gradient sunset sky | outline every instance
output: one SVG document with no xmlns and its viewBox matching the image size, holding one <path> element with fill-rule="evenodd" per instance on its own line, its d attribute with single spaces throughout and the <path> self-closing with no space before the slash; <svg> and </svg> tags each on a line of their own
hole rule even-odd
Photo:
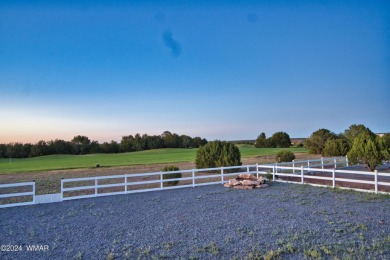
<svg viewBox="0 0 390 260">
<path fill-rule="evenodd" d="M 292 137 L 306 137 L 319 128 L 327 128 L 339 134 L 352 124 L 364 124 L 375 132 L 390 132 L 390 1 L 152 1 L 14 1 L 2 0 L 0 4 L 0 143 L 17 142 L 34 142 L 58 138 L 68 140 L 79 134 L 100 141 L 120 140 L 122 136 L 136 133 L 159 134 L 166 130 L 180 134 L 223 140 L 254 139 L 262 132 L 271 135 L 277 131 L 285 131 Z"/>
</svg>

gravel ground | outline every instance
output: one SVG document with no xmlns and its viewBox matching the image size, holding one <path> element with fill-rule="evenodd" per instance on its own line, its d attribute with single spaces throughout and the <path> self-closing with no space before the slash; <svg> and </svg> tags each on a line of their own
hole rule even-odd
<svg viewBox="0 0 390 260">
<path fill-rule="evenodd" d="M 351 257 L 353 259 L 390 259 L 390 196 L 379 195 L 285 183 L 271 183 L 268 188 L 253 190 L 240 190 L 228 189 L 218 185 L 96 198 L 20 207 L 0 209 L 0 259 L 177 259 L 287 259 L 320 258 L 327 259 Z M 27 245 L 40 245 L 43 250 L 38 252 L 27 251 Z M 16 252 L 4 252 L 10 249 L 23 250 Z"/>
</svg>

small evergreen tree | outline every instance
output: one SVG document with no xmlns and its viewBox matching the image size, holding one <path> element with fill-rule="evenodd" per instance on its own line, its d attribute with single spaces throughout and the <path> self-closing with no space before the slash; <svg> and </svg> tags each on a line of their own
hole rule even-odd
<svg viewBox="0 0 390 260">
<path fill-rule="evenodd" d="M 290 162 L 294 160 L 295 158 L 295 156 L 293 152 L 286 150 L 281 150 L 283 151 L 279 151 L 276 155 L 275 158 L 277 162 Z"/>
<path fill-rule="evenodd" d="M 178 172 L 180 173 L 173 173 L 163 174 L 163 180 L 173 179 L 182 178 L 182 173 Z M 163 172 L 178 171 L 179 171 L 179 168 L 176 166 L 171 165 L 169 166 L 165 166 L 162 170 Z M 175 186 L 180 182 L 177 180 L 174 181 L 166 182 L 163 183 L 163 187 L 174 186 Z"/>
<path fill-rule="evenodd" d="M 196 156 L 196 168 L 212 168 L 217 167 L 232 166 L 241 165 L 241 156 L 238 147 L 231 143 L 224 141 L 220 141 L 219 140 L 210 142 L 203 146 L 198 149 Z"/>
<path fill-rule="evenodd" d="M 323 150 L 322 153 L 323 156 L 345 156 L 347 153 L 349 149 L 348 144 L 347 142 L 341 139 L 331 139 L 326 142 Z"/>
<path fill-rule="evenodd" d="M 380 137 L 373 136 L 366 132 L 362 132 L 357 136 L 355 137 L 352 148 L 348 153 L 348 157 L 351 163 L 356 164 L 360 161 L 366 164 L 367 168 L 372 171 L 375 170 L 376 166 L 381 164 L 381 163 L 384 158 L 384 154 L 382 148 Z"/>
</svg>

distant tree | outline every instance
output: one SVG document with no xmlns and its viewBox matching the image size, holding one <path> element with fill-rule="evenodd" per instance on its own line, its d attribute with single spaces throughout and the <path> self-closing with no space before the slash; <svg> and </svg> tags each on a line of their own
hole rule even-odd
<svg viewBox="0 0 390 260">
<path fill-rule="evenodd" d="M 154 135 L 152 136 L 147 136 L 146 143 L 146 149 L 159 149 L 164 147 L 164 142 L 161 136 Z"/>
<path fill-rule="evenodd" d="M 185 148 L 192 148 L 193 146 L 193 140 L 190 136 L 186 135 L 181 135 L 179 139 L 180 139 L 180 145 L 181 143 L 180 147 Z"/>
<path fill-rule="evenodd" d="M 76 154 L 88 154 L 90 151 L 90 146 L 91 142 L 89 138 L 85 136 L 83 136 L 77 135 L 79 136 L 75 136 L 71 141 L 72 144 L 74 145 L 75 149 L 74 149 Z"/>
<path fill-rule="evenodd" d="M 369 132 L 363 131 L 354 138 L 353 145 L 351 149 L 348 153 L 348 157 L 351 163 L 355 164 L 361 162 L 365 164 L 369 170 L 373 171 L 376 167 L 376 166 L 381 164 L 381 163 L 384 158 L 384 154 L 382 148 L 380 137 L 372 136 Z"/>
<path fill-rule="evenodd" d="M 270 139 L 270 142 L 274 148 L 287 148 L 291 146 L 291 142 L 290 138 L 288 134 L 284 132 L 277 132 L 273 134 Z"/>
<path fill-rule="evenodd" d="M 198 148 L 207 144 L 209 142 L 205 139 L 203 139 L 199 137 L 194 137 L 193 140 L 193 148 Z"/>
<path fill-rule="evenodd" d="M 143 138 L 138 132 L 134 137 L 133 142 L 133 147 L 134 151 L 141 151 L 145 150 L 145 147 L 147 135 Z"/>
<path fill-rule="evenodd" d="M 89 153 L 99 153 L 99 143 L 96 141 L 92 141 L 89 146 Z"/>
<path fill-rule="evenodd" d="M 313 132 L 309 138 L 305 140 L 305 146 L 309 151 L 309 153 L 316 154 L 322 154 L 322 152 L 325 146 L 325 143 L 329 140 L 335 139 L 337 138 L 336 134 L 335 134 L 327 129 L 320 129 L 314 132 Z"/>
<path fill-rule="evenodd" d="M 352 124 L 349 128 L 344 131 L 344 135 L 347 140 L 350 147 L 352 147 L 355 138 L 360 134 L 364 132 L 365 132 L 371 136 L 371 137 L 375 137 L 376 135 L 367 127 L 362 124 Z"/>
<path fill-rule="evenodd" d="M 134 151 L 134 137 L 131 135 L 127 136 L 123 136 L 120 143 L 120 147 L 122 152 L 129 152 Z"/>
<path fill-rule="evenodd" d="M 0 158 L 6 158 L 6 154 L 7 148 L 6 144 L 0 144 Z"/>
<path fill-rule="evenodd" d="M 255 147 L 258 148 L 264 148 L 268 147 L 268 145 L 266 135 L 263 131 L 257 138 L 255 142 Z"/>
<path fill-rule="evenodd" d="M 75 153 L 74 149 L 74 145 L 70 142 L 59 139 L 55 139 L 54 141 L 52 140 L 47 143 L 51 154 L 73 154 Z"/>
<path fill-rule="evenodd" d="M 347 153 L 349 149 L 349 147 L 347 141 L 342 139 L 331 139 L 327 141 L 326 140 L 325 146 L 322 152 L 322 155 L 325 156 L 345 156 Z"/>
<path fill-rule="evenodd" d="M 42 156 L 50 154 L 49 146 L 47 145 L 46 141 L 42 140 L 40 140 L 40 141 L 33 145 L 31 149 L 31 156 L 33 157 Z"/>
<path fill-rule="evenodd" d="M 196 168 L 207 168 L 241 165 L 241 156 L 238 147 L 231 143 L 225 141 L 221 141 L 217 140 L 217 141 L 208 142 L 207 144 L 199 148 L 196 155 Z"/>
</svg>

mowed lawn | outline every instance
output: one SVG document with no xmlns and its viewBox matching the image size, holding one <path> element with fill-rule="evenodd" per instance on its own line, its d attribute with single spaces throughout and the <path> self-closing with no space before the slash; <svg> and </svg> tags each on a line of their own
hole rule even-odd
<svg viewBox="0 0 390 260">
<path fill-rule="evenodd" d="M 196 153 L 197 149 L 166 148 L 168 149 L 160 149 L 136 152 L 112 154 L 100 154 L 78 155 L 54 155 L 20 159 L 0 159 L 0 174 L 5 173 L 14 173 L 69 169 L 92 168 L 98 164 L 103 167 L 123 166 L 147 164 L 168 163 L 191 162 L 195 162 Z M 252 145 L 239 145 L 240 152 L 242 157 L 252 157 L 270 155 L 274 155 L 282 149 L 278 148 L 256 148 Z M 306 148 L 288 148 L 289 151 L 302 153 L 306 152 Z"/>
</svg>

